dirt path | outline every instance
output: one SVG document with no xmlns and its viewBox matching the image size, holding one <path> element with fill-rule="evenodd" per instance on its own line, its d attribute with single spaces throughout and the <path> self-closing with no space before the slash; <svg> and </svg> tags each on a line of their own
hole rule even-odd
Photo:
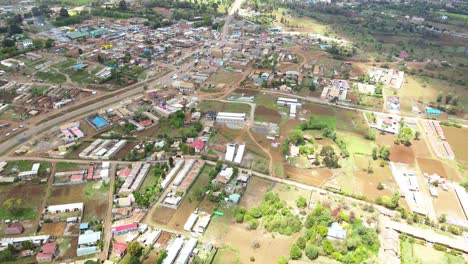
<svg viewBox="0 0 468 264">
<path fill-rule="evenodd" d="M 110 188 L 108 198 L 108 206 L 105 219 L 104 220 L 103 228 L 104 246 L 99 258 L 103 261 L 106 260 L 109 254 L 110 244 L 112 237 L 111 229 L 112 225 L 112 213 L 114 190 L 115 179 L 116 171 L 116 165 L 112 163 L 110 170 Z"/>
<path fill-rule="evenodd" d="M 274 160 L 272 154 L 266 149 L 258 143 L 251 133 L 250 128 L 249 128 L 247 132 L 247 133 L 254 144 L 258 147 L 265 153 L 266 153 L 269 158 L 270 162 L 269 163 L 269 174 L 274 177 L 275 177 L 275 175 L 273 161 Z"/>
<path fill-rule="evenodd" d="M 36 227 L 36 229 L 39 225 L 42 213 L 44 211 L 46 204 L 48 196 L 49 197 L 52 186 L 53 181 L 56 168 L 56 163 L 54 162 L 53 161 L 52 165 L 48 179 L 46 191 L 42 199 L 40 207 L 39 206 L 38 211 L 34 224 Z"/>
</svg>

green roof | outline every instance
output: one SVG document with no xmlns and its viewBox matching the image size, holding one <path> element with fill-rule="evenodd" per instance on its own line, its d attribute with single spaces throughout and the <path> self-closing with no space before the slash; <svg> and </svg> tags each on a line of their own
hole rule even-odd
<svg viewBox="0 0 468 264">
<path fill-rule="evenodd" d="M 85 31 L 74 31 L 72 32 L 66 33 L 66 36 L 71 39 L 76 39 L 85 37 L 89 35 L 89 33 Z"/>
<path fill-rule="evenodd" d="M 239 194 L 235 193 L 233 195 L 232 193 L 229 197 L 229 200 L 235 203 L 238 203 L 241 196 Z"/>
</svg>

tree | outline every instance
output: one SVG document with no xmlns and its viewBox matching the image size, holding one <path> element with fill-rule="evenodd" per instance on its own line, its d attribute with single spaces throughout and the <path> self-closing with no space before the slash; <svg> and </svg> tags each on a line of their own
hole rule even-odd
<svg viewBox="0 0 468 264">
<path fill-rule="evenodd" d="M 44 47 L 44 41 L 40 39 L 35 39 L 32 41 L 35 48 L 40 49 Z"/>
<path fill-rule="evenodd" d="M 418 132 L 417 130 L 414 135 L 414 139 L 417 140 L 419 140 L 420 134 L 419 130 Z"/>
<path fill-rule="evenodd" d="M 139 256 L 141 253 L 143 248 L 138 241 L 137 242 L 136 240 L 129 243 L 128 243 L 127 247 L 127 251 L 130 255 L 135 256 Z"/>
<path fill-rule="evenodd" d="M 444 93 L 440 92 L 439 93 L 437 96 L 436 102 L 437 101 L 439 103 L 441 103 L 443 98 L 443 94 Z"/>
<path fill-rule="evenodd" d="M 305 198 L 301 196 L 296 200 L 296 204 L 298 208 L 305 208 L 307 206 L 307 202 L 306 198 Z"/>
<path fill-rule="evenodd" d="M 374 147 L 372 150 L 372 156 L 374 160 L 377 160 L 378 158 L 378 151 L 377 147 Z"/>
<path fill-rule="evenodd" d="M 333 246 L 333 245 L 330 240 L 326 239 L 322 242 L 322 247 L 324 251 L 327 255 L 331 255 L 331 254 L 336 251 L 335 250 Z"/>
<path fill-rule="evenodd" d="M 48 48 L 52 48 L 54 45 L 54 40 L 49 38 L 49 40 L 48 38 L 45 42 L 45 47 Z"/>
<path fill-rule="evenodd" d="M 303 131 L 299 130 L 300 129 L 295 129 L 291 134 L 289 137 L 289 141 L 293 144 L 296 145 L 300 145 L 304 144 L 304 135 Z"/>
<path fill-rule="evenodd" d="M 18 25 L 16 24 L 12 24 L 11 26 L 10 24 L 9 31 L 9 35 L 22 34 L 23 32 L 22 28 Z"/>
<path fill-rule="evenodd" d="M 164 249 L 160 251 L 159 254 L 157 261 L 157 264 L 162 264 L 163 260 L 167 257 L 167 250 Z"/>
<path fill-rule="evenodd" d="M 377 186 L 378 191 L 379 190 L 383 190 L 384 188 L 383 184 L 380 182 L 379 182 Z"/>
<path fill-rule="evenodd" d="M 288 261 L 286 257 L 282 256 L 280 256 L 277 261 L 277 264 L 288 264 Z"/>
<path fill-rule="evenodd" d="M 169 158 L 169 165 L 171 168 L 174 167 L 174 160 L 172 156 L 170 157 Z"/>
<path fill-rule="evenodd" d="M 318 251 L 319 251 L 318 247 L 311 243 L 308 243 L 306 246 L 305 250 L 305 254 L 310 260 L 314 260 L 317 259 L 318 255 Z"/>
<path fill-rule="evenodd" d="M 127 10 L 127 4 L 125 0 L 121 0 L 119 3 L 119 10 L 123 11 Z"/>
<path fill-rule="evenodd" d="M 290 258 L 294 260 L 296 260 L 302 257 L 302 252 L 300 248 L 295 244 L 294 243 L 290 250 Z"/>
<path fill-rule="evenodd" d="M 380 157 L 384 160 L 389 160 L 390 152 L 390 147 L 387 145 L 383 145 L 380 149 Z"/>
<path fill-rule="evenodd" d="M 404 125 L 400 127 L 397 139 L 406 146 L 412 145 L 411 144 L 411 140 L 413 139 L 414 133 L 412 129 L 409 127 Z"/>
<path fill-rule="evenodd" d="M 67 18 L 70 17 L 70 16 L 67 9 L 63 7 L 60 9 L 59 16 L 63 18 Z"/>
<path fill-rule="evenodd" d="M 21 245 L 22 249 L 29 250 L 34 248 L 34 246 L 32 242 L 33 241 L 27 240 L 22 242 L 21 241 Z"/>
<path fill-rule="evenodd" d="M 4 48 L 13 47 L 15 46 L 15 41 L 11 39 L 7 38 L 6 38 L 2 41 L 2 45 Z"/>
</svg>

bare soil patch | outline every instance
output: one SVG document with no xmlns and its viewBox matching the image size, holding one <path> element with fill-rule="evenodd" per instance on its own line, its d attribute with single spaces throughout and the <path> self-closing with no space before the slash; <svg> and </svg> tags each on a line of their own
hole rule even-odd
<svg viewBox="0 0 468 264">
<path fill-rule="evenodd" d="M 407 147 L 403 145 L 393 145 L 391 148 L 390 159 L 391 161 L 396 162 L 409 164 L 413 164 L 415 161 L 415 156 L 412 147 Z"/>
<path fill-rule="evenodd" d="M 446 214 L 447 217 L 464 220 L 466 219 L 461 206 L 455 192 L 450 187 L 449 191 L 444 191 L 441 189 L 439 189 L 439 194 L 438 198 L 433 199 L 433 204 L 436 211 L 437 215 Z"/>
<path fill-rule="evenodd" d="M 247 186 L 246 190 L 241 198 L 240 202 L 240 206 L 247 208 L 250 208 L 259 204 L 262 200 L 265 193 L 272 189 L 275 184 L 274 182 L 264 179 L 257 177 L 251 177 Z"/>
<path fill-rule="evenodd" d="M 44 223 L 42 224 L 40 234 L 43 235 L 61 236 L 64 234 L 65 226 L 66 228 L 66 223 L 64 222 L 56 222 L 54 223 Z"/>
<path fill-rule="evenodd" d="M 156 243 L 160 244 L 164 249 L 168 244 L 168 243 L 172 237 L 172 234 L 168 232 L 164 231 L 163 231 L 160 236 L 157 240 Z"/>
<path fill-rule="evenodd" d="M 421 171 L 421 172 L 431 174 L 435 173 L 449 180 L 455 181 L 459 181 L 463 180 L 463 177 L 459 175 L 459 173 L 451 167 L 445 164 L 439 160 L 433 159 L 423 158 L 419 158 L 418 156 L 417 161 L 417 162 Z"/>
<path fill-rule="evenodd" d="M 158 206 L 156 210 L 154 212 L 152 216 L 152 221 L 163 225 L 167 225 L 172 218 L 176 212 L 176 210 L 165 206 Z"/>
<path fill-rule="evenodd" d="M 285 171 L 288 178 L 292 180 L 310 185 L 316 186 L 320 186 L 325 180 L 329 179 L 332 175 L 332 171 L 328 168 L 308 169 L 302 169 L 286 165 L 285 164 Z"/>
<path fill-rule="evenodd" d="M 255 109 L 255 118 L 258 120 L 263 122 L 278 123 L 281 121 L 281 116 L 277 111 L 270 109 L 267 108 L 263 106 L 257 106 Z"/>
</svg>

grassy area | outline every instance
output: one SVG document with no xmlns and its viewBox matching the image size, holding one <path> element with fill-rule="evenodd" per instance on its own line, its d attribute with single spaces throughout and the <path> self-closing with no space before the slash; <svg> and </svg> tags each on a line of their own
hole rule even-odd
<svg viewBox="0 0 468 264">
<path fill-rule="evenodd" d="M 263 106 L 269 109 L 276 110 L 279 108 L 277 104 L 277 97 L 272 96 L 268 95 L 259 95 L 255 97 L 254 103 L 259 106 Z"/>
<path fill-rule="evenodd" d="M 25 171 L 29 171 L 31 170 L 34 163 L 37 163 L 33 161 L 23 160 L 19 160 L 21 161 L 9 161 L 5 169 L 5 173 L 11 173 L 15 167 L 18 172 Z M 50 169 L 51 166 L 49 162 L 40 162 L 39 174 L 43 173 Z"/>
<path fill-rule="evenodd" d="M 336 120 L 335 116 L 317 115 L 313 114 L 309 117 L 311 117 L 314 122 L 314 123 L 318 123 L 323 125 L 327 125 L 325 126 L 332 129 L 336 129 Z"/>
<path fill-rule="evenodd" d="M 18 208 L 15 213 L 13 213 L 9 211 L 5 208 L 0 208 L 0 219 L 6 219 L 25 220 L 31 220 L 35 219 L 37 213 L 37 209 L 33 208 Z"/>
<path fill-rule="evenodd" d="M 60 172 L 71 171 L 79 170 L 83 168 L 83 166 L 77 163 L 59 162 L 57 162 L 56 165 L 56 172 Z"/>
<path fill-rule="evenodd" d="M 275 12 L 276 19 L 274 23 L 275 26 L 279 26 L 291 28 L 291 30 L 307 33 L 325 34 L 328 30 L 328 27 L 316 20 L 309 17 L 298 17 L 285 14 L 290 10 L 282 8 Z M 280 22 L 283 21 L 283 23 Z"/>
<path fill-rule="evenodd" d="M 345 141 L 348 151 L 351 153 L 358 154 L 371 155 L 372 153 L 372 149 L 375 145 L 374 141 L 367 140 L 362 137 L 355 134 L 342 132 L 341 131 L 337 131 L 337 137 Z"/>
<path fill-rule="evenodd" d="M 213 83 L 218 84 L 222 83 L 227 85 L 231 85 L 239 81 L 241 81 L 242 75 L 241 73 L 233 72 L 229 72 L 222 70 L 224 71 L 221 71 L 212 76 L 208 81 Z"/>
<path fill-rule="evenodd" d="M 35 77 L 40 79 L 44 81 L 45 82 L 57 84 L 60 84 L 66 82 L 66 76 L 54 70 L 50 69 L 51 70 L 43 71 L 38 71 L 35 75 Z"/>
<path fill-rule="evenodd" d="M 411 243 L 406 240 L 401 240 L 401 263 L 406 264 L 406 263 L 417 264 L 443 264 L 441 263 L 461 264 L 465 263 L 462 256 L 455 256 L 446 252 L 438 251 L 428 244 L 429 245 L 421 245 L 417 243 Z"/>
<path fill-rule="evenodd" d="M 251 110 L 250 105 L 241 103 L 231 103 L 212 101 L 202 101 L 199 106 L 202 112 L 203 111 L 212 111 L 225 112 L 246 113 L 250 113 Z"/>
</svg>

